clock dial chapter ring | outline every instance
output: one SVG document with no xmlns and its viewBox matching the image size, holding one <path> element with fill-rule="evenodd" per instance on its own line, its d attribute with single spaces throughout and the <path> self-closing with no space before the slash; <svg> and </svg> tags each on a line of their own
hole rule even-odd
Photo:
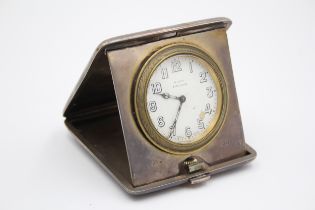
<svg viewBox="0 0 315 210">
<path fill-rule="evenodd" d="M 228 97 L 226 85 L 223 75 L 217 64 L 214 61 L 208 54 L 193 45 L 181 43 L 174 44 L 168 45 L 153 53 L 140 68 L 135 85 L 134 104 L 137 122 L 147 139 L 157 147 L 167 152 L 175 154 L 185 154 L 201 148 L 210 142 L 218 132 L 223 123 L 226 114 Z M 164 100 L 172 100 L 178 106 L 174 112 L 173 121 L 169 126 L 170 132 L 167 134 L 158 128 L 166 126 L 163 116 L 161 116 L 158 126 L 154 124 L 149 111 L 156 112 L 156 105 L 154 101 L 150 104 L 150 109 L 147 100 L 150 80 L 162 63 L 175 56 L 190 57 L 196 59 L 207 72 L 211 81 L 212 81 L 216 96 L 216 107 L 212 121 L 209 121 L 208 125 L 204 127 L 204 131 L 199 133 L 194 136 L 191 133 L 188 134 L 193 137 L 180 143 L 176 140 L 170 139 L 171 135 L 175 136 L 176 125 L 181 118 L 185 117 L 184 113 L 180 113 L 181 109 L 186 105 L 191 98 L 187 98 L 184 93 L 178 94 L 174 94 L 168 90 L 162 91 L 162 88 L 156 87 L 152 87 L 152 91 L 155 90 L 154 94 Z M 205 115 L 203 112 L 201 118 Z"/>
</svg>

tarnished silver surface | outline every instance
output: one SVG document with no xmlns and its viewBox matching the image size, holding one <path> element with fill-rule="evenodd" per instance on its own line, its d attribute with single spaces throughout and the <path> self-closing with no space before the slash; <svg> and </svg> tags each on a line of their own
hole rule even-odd
<svg viewBox="0 0 315 210">
<path fill-rule="evenodd" d="M 98 45 L 82 75 L 67 102 L 64 111 L 64 115 L 65 117 L 70 114 L 75 103 L 75 98 L 82 92 L 78 89 L 84 89 L 83 84 L 87 79 L 88 74 L 103 69 L 108 75 L 109 69 L 107 62 L 108 61 L 104 61 L 104 52 L 111 50 L 124 48 L 128 47 L 135 46 L 164 39 L 173 37 L 186 35 L 219 28 L 223 28 L 228 29 L 232 23 L 230 19 L 222 17 L 218 18 L 214 18 L 197 21 L 156 29 L 144 31 L 116 37 L 105 40 Z"/>
<path fill-rule="evenodd" d="M 235 88 L 226 34 L 226 30 L 232 22 L 225 18 L 216 18 L 142 32 L 110 39 L 101 43 L 94 54 L 66 106 L 64 114 L 68 128 L 76 135 L 78 141 L 118 182 L 128 192 L 132 194 L 143 194 L 185 183 L 198 183 L 208 179 L 210 175 L 242 165 L 256 158 L 256 152 L 245 143 Z M 190 154 L 180 155 L 170 154 L 162 151 L 153 145 L 146 139 L 138 125 L 132 101 L 134 83 L 139 67 L 146 58 L 158 49 L 172 43 L 189 43 L 198 46 L 210 55 L 216 61 L 225 77 L 229 97 L 226 118 L 219 132 L 209 145 Z M 184 161 L 191 156 L 196 157 L 199 165 L 193 166 L 191 171 L 185 169 Z"/>
</svg>

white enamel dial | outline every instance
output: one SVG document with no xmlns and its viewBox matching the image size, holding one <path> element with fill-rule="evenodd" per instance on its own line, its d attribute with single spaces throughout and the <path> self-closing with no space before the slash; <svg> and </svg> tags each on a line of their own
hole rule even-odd
<svg viewBox="0 0 315 210">
<path fill-rule="evenodd" d="M 157 67 L 150 78 L 147 88 L 146 106 L 152 123 L 157 131 L 163 136 L 172 142 L 180 144 L 186 144 L 193 143 L 203 137 L 215 123 L 218 101 L 218 87 L 215 81 L 214 74 L 211 74 L 212 68 L 203 60 L 196 56 L 188 54 L 179 54 L 170 57 L 162 61 Z"/>
</svg>

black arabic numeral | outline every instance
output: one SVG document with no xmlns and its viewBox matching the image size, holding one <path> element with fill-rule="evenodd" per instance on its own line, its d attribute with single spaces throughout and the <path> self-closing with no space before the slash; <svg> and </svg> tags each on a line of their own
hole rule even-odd
<svg viewBox="0 0 315 210">
<path fill-rule="evenodd" d="M 210 105 L 210 103 L 208 103 L 206 104 L 205 113 L 207 114 L 211 114 L 213 111 Z"/>
<path fill-rule="evenodd" d="M 149 104 L 149 109 L 151 112 L 155 112 L 157 109 L 157 105 L 155 101 L 150 101 Z"/>
<path fill-rule="evenodd" d="M 162 68 L 161 73 L 162 71 L 162 79 L 167 79 L 168 77 L 168 72 L 167 68 Z"/>
<path fill-rule="evenodd" d="M 160 82 L 155 82 L 157 83 L 151 84 L 153 94 L 161 93 L 162 91 L 162 87 Z"/>
<path fill-rule="evenodd" d="M 163 116 L 159 116 L 158 119 L 158 126 L 160 127 L 164 127 L 165 124 Z"/>
<path fill-rule="evenodd" d="M 204 125 L 203 121 L 201 119 L 197 119 L 198 128 L 200 129 L 204 129 L 205 128 Z"/>
<path fill-rule="evenodd" d="M 189 63 L 189 67 L 190 73 L 193 73 L 193 66 L 192 65 L 193 61 L 192 59 Z"/>
<path fill-rule="evenodd" d="M 170 125 L 170 137 L 176 136 L 176 128 L 173 124 L 171 127 Z"/>
<path fill-rule="evenodd" d="M 201 77 L 200 82 L 201 83 L 207 82 L 207 77 L 206 79 L 207 75 L 208 72 L 200 72 L 199 76 Z"/>
<path fill-rule="evenodd" d="M 185 130 L 185 134 L 189 139 L 192 135 L 192 132 L 190 127 L 186 127 Z"/>
<path fill-rule="evenodd" d="M 207 96 L 210 98 L 212 98 L 214 94 L 215 90 L 214 91 L 213 87 L 208 87 L 206 88 L 207 92 Z"/>
<path fill-rule="evenodd" d="M 173 59 L 171 63 L 173 71 L 171 72 L 175 72 L 182 71 L 181 65 L 181 61 L 180 63 L 179 59 L 175 58 L 176 59 Z"/>
</svg>

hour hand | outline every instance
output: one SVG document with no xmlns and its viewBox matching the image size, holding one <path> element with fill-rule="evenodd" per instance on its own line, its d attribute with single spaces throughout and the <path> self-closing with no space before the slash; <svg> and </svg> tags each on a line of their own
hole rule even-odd
<svg viewBox="0 0 315 210">
<path fill-rule="evenodd" d="M 157 94 L 161 96 L 165 99 L 170 99 L 168 98 L 175 99 L 179 100 L 181 98 L 176 96 L 171 95 L 168 93 L 159 93 Z"/>
</svg>

